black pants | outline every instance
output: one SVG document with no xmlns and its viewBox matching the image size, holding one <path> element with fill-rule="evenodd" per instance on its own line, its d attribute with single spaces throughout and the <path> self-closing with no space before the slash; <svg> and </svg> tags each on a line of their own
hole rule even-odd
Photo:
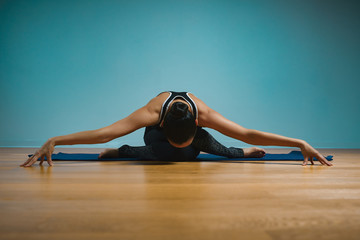
<svg viewBox="0 0 360 240">
<path fill-rule="evenodd" d="M 222 145 L 216 140 L 206 131 L 200 127 L 197 128 L 197 131 L 192 144 L 184 148 L 176 148 L 169 143 L 164 134 L 162 128 L 155 126 L 149 126 L 151 127 L 146 127 L 144 135 L 144 141 L 147 146 L 135 147 L 124 145 L 118 149 L 120 157 L 132 157 L 144 159 L 159 160 L 188 161 L 195 160 L 201 151 L 230 158 L 239 158 L 244 157 L 243 149 L 231 147 L 229 148 Z"/>
<path fill-rule="evenodd" d="M 195 148 L 192 144 L 186 147 L 182 148 L 177 148 L 171 145 L 166 138 L 163 132 L 162 128 L 156 126 L 146 127 L 144 137 L 144 141 L 147 146 L 152 146 L 155 156 L 160 160 L 173 160 L 177 161 L 182 160 L 194 160 L 200 154 L 200 150 Z"/>
</svg>

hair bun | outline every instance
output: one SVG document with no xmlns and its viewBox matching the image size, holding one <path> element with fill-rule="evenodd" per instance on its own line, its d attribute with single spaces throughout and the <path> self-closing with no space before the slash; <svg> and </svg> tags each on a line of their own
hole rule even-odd
<svg viewBox="0 0 360 240">
<path fill-rule="evenodd" d="M 180 102 L 174 102 L 172 106 L 170 111 L 172 115 L 176 118 L 180 118 L 185 116 L 188 110 L 188 105 Z"/>
</svg>

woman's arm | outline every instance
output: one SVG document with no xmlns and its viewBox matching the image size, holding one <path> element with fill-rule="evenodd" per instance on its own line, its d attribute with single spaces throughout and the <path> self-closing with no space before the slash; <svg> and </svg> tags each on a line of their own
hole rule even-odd
<svg viewBox="0 0 360 240">
<path fill-rule="evenodd" d="M 260 131 L 252 129 L 247 129 L 227 119 L 220 114 L 213 110 L 210 110 L 207 117 L 207 126 L 218 131 L 227 136 L 240 140 L 249 144 L 256 145 L 260 145 L 267 146 L 271 145 L 276 146 L 280 146 L 297 147 L 301 148 L 303 141 L 298 139 L 290 138 L 275 134 Z"/>
<path fill-rule="evenodd" d="M 63 145 L 86 144 L 92 144 L 105 143 L 110 141 L 116 138 L 121 137 L 130 133 L 140 128 L 156 124 L 158 120 L 158 114 L 150 110 L 148 106 L 144 106 L 131 114 L 131 115 L 112 124 L 103 128 L 75 133 L 63 136 L 60 136 L 49 139 L 51 141 L 56 145 Z"/>
<path fill-rule="evenodd" d="M 204 127 L 208 127 L 218 131 L 227 136 L 240 140 L 249 144 L 256 145 L 271 146 L 281 146 L 296 147 L 300 148 L 302 152 L 304 157 L 304 161 L 303 165 L 306 165 L 309 160 L 313 163 L 313 157 L 316 157 L 321 163 L 329 166 L 333 165 L 327 161 L 322 155 L 307 143 L 306 141 L 302 140 L 283 136 L 251 129 L 247 129 L 227 119 L 220 114 L 213 110 L 208 108 L 202 118 L 202 124 Z"/>
<path fill-rule="evenodd" d="M 140 128 L 156 124 L 158 120 L 159 114 L 154 110 L 153 105 L 150 101 L 147 105 L 139 109 L 127 117 L 116 122 L 110 125 L 103 128 L 75 133 L 62 136 L 53 137 L 47 140 L 47 142 L 31 157 L 24 163 L 20 166 L 28 167 L 35 163 L 40 157 L 41 159 L 40 165 L 43 163 L 45 155 L 49 165 L 53 165 L 51 158 L 51 155 L 54 150 L 55 146 L 60 145 L 88 144 L 106 143 L 116 138 L 126 135 Z"/>
</svg>

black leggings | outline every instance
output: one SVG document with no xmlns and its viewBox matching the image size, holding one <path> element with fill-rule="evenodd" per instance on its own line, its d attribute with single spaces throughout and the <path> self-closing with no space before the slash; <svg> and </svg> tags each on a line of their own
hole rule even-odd
<svg viewBox="0 0 360 240">
<path fill-rule="evenodd" d="M 194 161 L 201 151 L 230 158 L 240 158 L 244 157 L 243 149 L 231 147 L 229 148 L 225 147 L 216 140 L 206 131 L 200 127 L 198 128 L 192 144 L 184 148 L 176 148 L 169 143 L 164 134 L 162 128 L 156 126 L 146 127 L 144 137 L 144 141 L 147 146 L 135 147 L 124 145 L 119 148 L 119 157 L 133 157 L 142 159 L 159 160 L 186 161 Z"/>
</svg>

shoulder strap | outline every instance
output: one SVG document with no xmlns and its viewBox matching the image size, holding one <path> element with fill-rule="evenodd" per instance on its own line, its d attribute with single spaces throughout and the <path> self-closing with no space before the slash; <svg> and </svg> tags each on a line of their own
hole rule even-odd
<svg viewBox="0 0 360 240">
<path fill-rule="evenodd" d="M 160 119 L 159 123 L 161 123 L 163 120 L 165 116 L 165 114 L 169 106 L 169 105 L 173 99 L 174 98 L 173 95 L 174 95 L 173 92 L 169 91 L 168 93 L 170 93 L 168 97 L 164 102 L 161 109 L 160 115 Z"/>
<path fill-rule="evenodd" d="M 190 97 L 189 92 L 186 92 L 186 97 L 188 98 L 187 100 L 188 102 L 192 108 L 193 114 L 196 120 L 198 117 L 198 111 L 197 106 L 194 100 Z"/>
</svg>

